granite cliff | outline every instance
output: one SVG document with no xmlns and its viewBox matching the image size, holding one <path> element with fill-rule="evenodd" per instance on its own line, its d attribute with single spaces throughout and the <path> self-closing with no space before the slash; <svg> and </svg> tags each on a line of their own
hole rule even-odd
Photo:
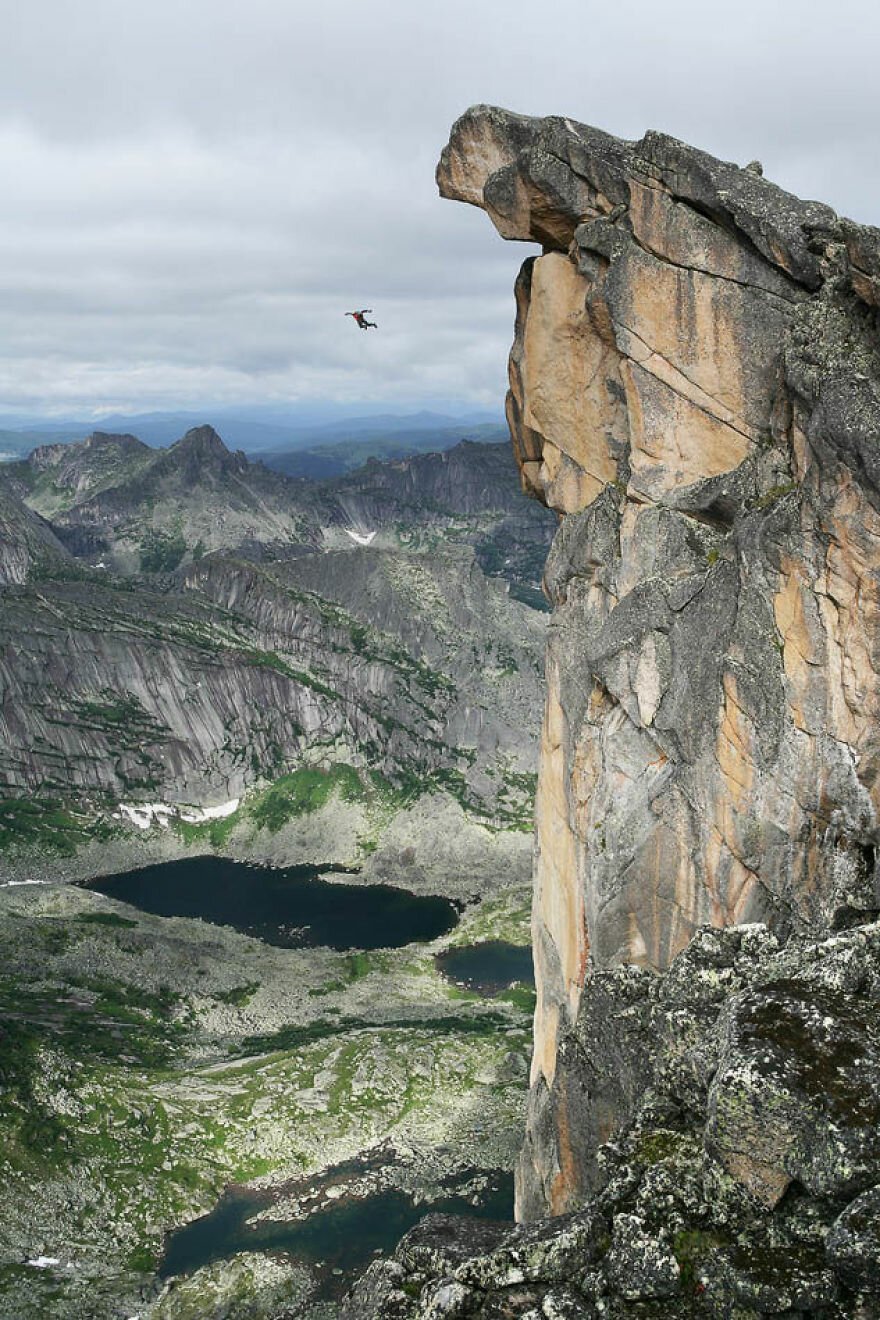
<svg viewBox="0 0 880 1320">
<path fill-rule="evenodd" d="M 519 273 L 507 411 L 523 489 L 558 512 L 560 523 L 545 571 L 552 607 L 538 800 L 533 935 L 538 991 L 528 1124 L 518 1175 L 518 1218 L 562 1217 L 469 1252 L 451 1225 L 429 1225 L 372 1277 L 375 1316 L 866 1316 L 876 1314 L 878 1219 L 877 931 L 878 891 L 878 532 L 880 528 L 880 235 L 765 181 L 758 161 L 740 169 L 656 132 L 629 143 L 565 118 L 538 120 L 479 105 L 457 121 L 437 171 L 441 195 L 483 208 L 503 237 L 542 245 Z"/>
<path fill-rule="evenodd" d="M 656 132 L 632 144 L 565 119 L 532 120 L 479 106 L 458 120 L 437 172 L 443 195 L 483 206 L 503 236 L 543 244 L 519 275 L 507 412 L 524 487 L 562 516 L 544 579 L 554 605 L 537 816 L 535 951 L 540 983 L 531 1128 L 521 1183 L 522 1210 L 565 1209 L 581 1186 L 566 1170 L 567 1081 L 561 1046 L 577 1020 L 588 969 L 624 963 L 665 968 L 698 928 L 764 920 L 776 933 L 825 929 L 880 908 L 875 860 L 880 799 L 877 677 L 880 373 L 877 307 L 880 300 L 880 234 L 792 196 L 763 178 L 757 163 L 741 170 Z M 552 1151 L 540 1137 L 552 1110 Z"/>
</svg>

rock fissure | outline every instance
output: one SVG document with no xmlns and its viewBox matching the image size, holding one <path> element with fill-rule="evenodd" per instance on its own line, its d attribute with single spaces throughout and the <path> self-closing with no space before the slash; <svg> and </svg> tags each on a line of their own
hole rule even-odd
<svg viewBox="0 0 880 1320">
<path fill-rule="evenodd" d="M 647 254 L 662 261 L 667 265 L 689 272 L 698 272 L 789 303 L 799 302 L 804 293 L 798 291 L 798 286 L 794 285 L 790 295 L 783 294 L 758 283 L 721 272 L 706 265 L 673 260 L 669 255 L 649 246 L 634 233 L 630 233 L 631 240 Z M 682 199 L 672 198 L 681 205 L 689 205 Z M 663 190 L 658 188 L 658 193 L 663 196 L 668 196 Z M 754 249 L 755 255 L 760 257 L 758 250 Z M 745 235 L 739 235 L 740 240 L 745 239 Z"/>
<path fill-rule="evenodd" d="M 756 442 L 763 437 L 737 426 L 732 419 L 736 414 L 720 399 L 714 398 L 680 368 L 671 363 L 667 358 L 639 336 L 635 330 L 625 324 L 615 322 L 615 329 L 623 331 L 646 350 L 648 356 L 643 358 L 633 357 L 633 363 L 653 375 L 671 390 L 703 413 L 733 430 L 749 441 Z M 686 391 L 676 389 L 673 380 L 683 380 L 698 397 Z M 656 362 L 663 363 L 668 370 L 667 374 L 652 370 L 652 364 Z M 720 410 L 720 414 L 712 409 L 713 404 Z"/>
</svg>

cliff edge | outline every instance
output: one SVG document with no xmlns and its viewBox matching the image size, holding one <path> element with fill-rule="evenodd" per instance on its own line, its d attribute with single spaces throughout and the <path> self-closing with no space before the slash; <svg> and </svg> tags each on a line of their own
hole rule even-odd
<svg viewBox="0 0 880 1320">
<path fill-rule="evenodd" d="M 880 525 L 880 232 L 840 218 L 824 204 L 799 200 L 763 178 L 758 162 L 740 169 L 654 131 L 632 144 L 565 118 L 533 119 L 478 105 L 456 122 L 436 174 L 442 195 L 484 208 L 502 236 L 543 246 L 520 270 L 507 411 L 523 487 L 561 515 L 544 582 L 554 608 L 547 655 L 548 689 L 538 792 L 534 948 L 539 991 L 529 1128 L 519 1180 L 519 1215 L 568 1211 L 591 1189 L 595 1150 L 628 1116 L 625 1098 L 603 1099 L 601 1077 L 588 1095 L 578 1034 L 589 970 L 628 964 L 664 970 L 701 927 L 764 922 L 776 937 L 819 936 L 871 918 L 880 908 L 876 854 L 880 792 L 878 553 Z"/>
</svg>

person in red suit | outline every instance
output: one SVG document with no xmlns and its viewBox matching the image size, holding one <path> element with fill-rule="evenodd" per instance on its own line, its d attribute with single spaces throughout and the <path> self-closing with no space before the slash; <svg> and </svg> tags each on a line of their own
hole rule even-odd
<svg viewBox="0 0 880 1320">
<path fill-rule="evenodd" d="M 377 323 L 366 320 L 367 313 L 372 314 L 372 309 L 362 309 L 360 310 L 346 312 L 344 315 L 353 317 L 360 329 L 364 330 L 368 328 L 377 328 Z"/>
</svg>

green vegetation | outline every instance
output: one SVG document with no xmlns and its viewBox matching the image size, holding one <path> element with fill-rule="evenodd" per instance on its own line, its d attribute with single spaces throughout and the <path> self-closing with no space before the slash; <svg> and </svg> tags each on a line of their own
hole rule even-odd
<svg viewBox="0 0 880 1320">
<path fill-rule="evenodd" d="M 511 1004 L 525 1013 L 530 1015 L 534 1013 L 536 1005 L 536 990 L 531 986 L 521 983 L 517 983 L 507 988 L 498 995 L 497 999 Z"/>
<path fill-rule="evenodd" d="M 75 919 L 78 923 L 88 925 L 101 925 L 122 928 L 136 928 L 139 922 L 132 920 L 113 912 L 84 912 L 76 915 Z"/>
<path fill-rule="evenodd" d="M 798 488 L 795 480 L 772 487 L 754 500 L 751 505 L 754 509 L 762 511 L 767 509 L 786 495 Z"/>
<path fill-rule="evenodd" d="M 383 963 L 372 951 L 357 951 L 346 955 L 345 964 L 349 982 L 357 981 L 367 976 Z"/>
<path fill-rule="evenodd" d="M 244 1055 L 258 1055 L 298 1049 L 306 1045 L 358 1031 L 383 1034 L 390 1031 L 417 1030 L 433 1034 L 454 1032 L 465 1035 L 491 1036 L 510 1025 L 509 1019 L 498 1013 L 485 1012 L 471 1016 L 449 1016 L 402 1018 L 377 1023 L 354 1017 L 341 1017 L 332 1021 L 323 1019 L 306 1024 L 282 1028 L 273 1033 L 252 1035 L 245 1038 L 231 1052 Z"/>
<path fill-rule="evenodd" d="M 145 915 L 136 923 L 100 907 L 91 891 L 63 888 L 5 891 L 0 900 L 0 1039 L 0 1155 L 7 1229 L 15 1243 L 28 1241 L 35 1197 L 46 1228 L 45 1254 L 72 1240 L 89 1278 L 108 1291 L 119 1285 L 119 1271 L 150 1273 L 158 1262 L 164 1231 L 208 1211 L 226 1185 L 268 1175 L 276 1183 L 349 1158 L 387 1138 L 424 1149 L 464 1139 L 477 1164 L 493 1167 L 514 1158 L 521 1122 L 523 1087 L 505 1063 L 512 1049 L 525 1056 L 528 1034 L 517 995 L 485 1005 L 478 996 L 451 1003 L 428 950 L 286 951 L 267 961 L 230 932 L 177 923 L 168 935 L 162 919 Z M 46 1318 L 81 1313 L 70 1292 L 84 1277 L 80 1271 L 55 1277 L 56 1295 L 30 1293 Z M 210 1002 L 242 1009 L 258 991 L 273 1029 L 247 1035 L 251 1015 L 216 1013 Z M 356 775 L 361 791 L 379 796 L 388 786 Z M 17 1288 L 0 1273 L 0 1309 Z M 113 1276 L 102 1274 L 102 1261 L 113 1259 Z M 312 991 L 340 996 L 330 1005 Z"/>
<path fill-rule="evenodd" d="M 687 1148 L 693 1144 L 690 1138 L 679 1132 L 668 1130 L 657 1130 L 640 1136 L 635 1147 L 634 1156 L 639 1162 L 648 1167 L 675 1157 L 682 1152 L 683 1147 Z"/>
<path fill-rule="evenodd" d="M 541 589 L 516 582 L 512 582 L 509 587 L 509 593 L 510 597 L 535 610 L 545 613 L 552 613 L 553 606 L 547 599 Z"/>
<path fill-rule="evenodd" d="M 143 536 L 140 547 L 140 568 L 142 572 L 152 573 L 173 572 L 179 565 L 187 552 L 187 544 L 181 532 L 167 533 L 150 528 Z"/>
<path fill-rule="evenodd" d="M 138 698 L 129 692 L 117 692 L 111 689 L 104 689 L 101 695 L 103 700 L 75 700 L 72 704 L 81 721 L 90 723 L 97 727 L 118 725 L 130 730 L 133 725 L 148 725 L 151 732 L 162 729 L 144 709 Z"/>
<path fill-rule="evenodd" d="M 214 992 L 213 997 L 217 1001 L 241 1008 L 249 1002 L 260 987 L 260 981 L 253 981 L 227 990 L 219 990 Z"/>
<path fill-rule="evenodd" d="M 507 888 L 491 898 L 486 898 L 465 912 L 459 924 L 449 936 L 447 944 L 451 947 L 468 946 L 485 940 L 498 940 L 524 947 L 531 945 L 531 917 L 532 889 L 530 881 L 515 887 Z"/>
<path fill-rule="evenodd" d="M 338 764 L 326 771 L 304 768 L 282 777 L 249 804 L 249 815 L 258 828 L 264 828 L 274 833 L 290 820 L 320 810 L 335 792 L 347 803 L 362 799 L 366 793 L 365 787 L 356 770 L 349 765 Z"/>
<path fill-rule="evenodd" d="M 334 689 L 314 676 L 291 666 L 275 652 L 249 648 L 241 652 L 247 663 L 260 667 L 269 668 L 326 697 L 335 700 L 341 700 L 341 695 Z"/>
<path fill-rule="evenodd" d="M 180 1046 L 183 1024 L 171 1020 L 171 1011 L 180 999 L 169 991 L 154 993 L 98 978 L 71 977 L 62 994 L 47 992 L 12 977 L 0 977 L 0 1118 L 0 1152 L 12 1157 L 14 1166 L 24 1165 L 38 1169 L 86 1156 L 91 1148 L 89 1134 L 77 1123 L 76 1107 L 64 1106 L 60 1112 L 51 1105 L 45 1082 L 47 1065 L 55 1076 L 55 1086 L 65 1089 L 73 1085 L 73 1072 L 87 1071 L 122 1055 L 135 1065 L 156 1068 L 167 1067 Z M 56 954 L 64 951 L 56 946 L 48 952 Z"/>
<path fill-rule="evenodd" d="M 58 799 L 37 797 L 29 799 L 12 799 L 0 800 L 0 854 L 14 848 L 36 848 L 61 856 L 72 856 L 80 846 L 93 836 L 93 828 L 81 817 L 76 815 Z"/>
<path fill-rule="evenodd" d="M 242 807 L 222 818 L 196 823 L 175 819 L 174 828 L 183 841 L 192 846 L 208 844 L 219 851 L 223 850 L 234 828 L 242 820 Z"/>
<path fill-rule="evenodd" d="M 696 1281 L 696 1270 L 702 1258 L 714 1250 L 729 1244 L 729 1240 L 717 1232 L 694 1229 L 688 1229 L 677 1232 L 673 1239 L 673 1252 L 679 1264 L 681 1272 L 681 1283 L 686 1288 L 691 1288 Z"/>
</svg>

